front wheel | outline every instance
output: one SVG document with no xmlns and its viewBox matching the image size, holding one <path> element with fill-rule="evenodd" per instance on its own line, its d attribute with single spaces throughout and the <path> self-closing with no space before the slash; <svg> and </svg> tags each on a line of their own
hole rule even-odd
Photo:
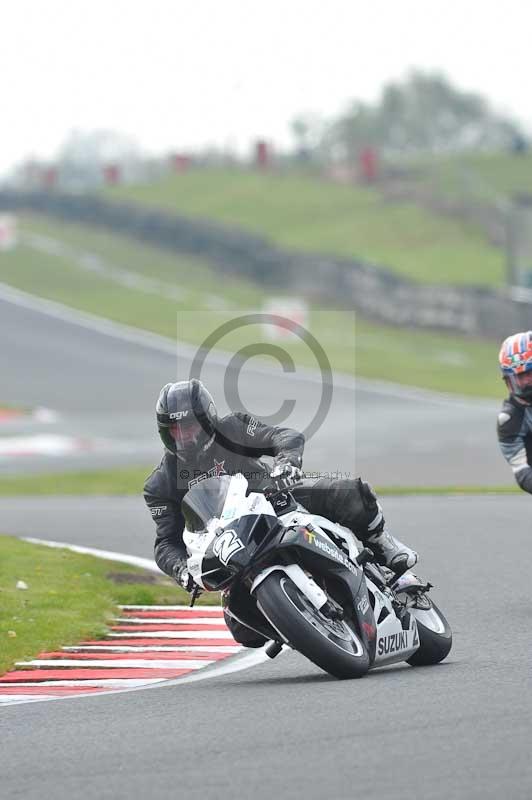
<svg viewBox="0 0 532 800">
<path fill-rule="evenodd" d="M 320 613 L 310 601 L 284 572 L 279 571 L 270 574 L 257 588 L 255 594 L 258 606 L 266 618 L 278 632 L 283 640 L 322 669 L 334 676 L 341 679 L 362 677 L 368 670 L 370 665 L 368 653 L 362 641 L 348 622 L 344 620 L 332 620 Z"/>
<path fill-rule="evenodd" d="M 425 596 L 424 601 L 426 608 L 409 607 L 409 611 L 416 619 L 420 643 L 419 648 L 407 661 L 410 665 L 415 666 L 433 665 L 445 659 L 452 647 L 452 634 L 451 629 L 444 615 L 430 599 Z"/>
</svg>

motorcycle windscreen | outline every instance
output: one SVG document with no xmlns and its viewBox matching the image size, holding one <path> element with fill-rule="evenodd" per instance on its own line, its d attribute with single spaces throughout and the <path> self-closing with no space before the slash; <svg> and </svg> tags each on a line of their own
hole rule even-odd
<svg viewBox="0 0 532 800">
<path fill-rule="evenodd" d="M 208 522 L 215 517 L 220 519 L 231 482 L 231 476 L 226 475 L 218 477 L 212 477 L 201 481 L 192 487 L 185 495 L 182 501 L 181 508 L 185 519 L 187 531 L 199 533 L 206 530 Z"/>
</svg>

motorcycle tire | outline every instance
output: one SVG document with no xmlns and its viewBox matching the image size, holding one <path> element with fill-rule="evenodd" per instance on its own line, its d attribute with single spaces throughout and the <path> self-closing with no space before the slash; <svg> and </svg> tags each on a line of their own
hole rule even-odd
<svg viewBox="0 0 532 800">
<path fill-rule="evenodd" d="M 309 600 L 284 572 L 279 571 L 270 574 L 257 588 L 255 594 L 258 606 L 270 623 L 278 632 L 284 641 L 326 672 L 340 679 L 363 678 L 370 666 L 369 655 L 362 641 L 352 626 L 345 620 L 331 620 L 314 607 Z"/>
<path fill-rule="evenodd" d="M 422 609 L 410 608 L 410 612 L 416 618 L 420 643 L 419 648 L 406 662 L 413 666 L 422 666 L 431 665 L 441 662 L 450 652 L 452 645 L 452 634 L 451 629 L 444 615 L 432 601 L 430 601 L 430 608 L 426 610 Z"/>
</svg>

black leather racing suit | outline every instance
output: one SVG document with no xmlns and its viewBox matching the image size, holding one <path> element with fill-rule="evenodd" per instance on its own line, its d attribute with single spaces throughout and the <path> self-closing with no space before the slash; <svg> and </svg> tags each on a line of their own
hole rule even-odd
<svg viewBox="0 0 532 800">
<path fill-rule="evenodd" d="M 512 469 L 516 481 L 522 490 L 532 494 L 532 407 L 520 404 L 513 397 L 509 397 L 504 402 L 498 416 L 497 429 L 499 444 L 503 455 Z"/>
<path fill-rule="evenodd" d="M 228 415 L 219 421 L 214 442 L 206 453 L 199 453 L 194 462 L 186 465 L 166 450 L 159 465 L 147 479 L 144 489 L 144 497 L 156 525 L 155 560 L 162 571 L 174 577 L 178 569 L 185 564 L 187 555 L 182 536 L 185 524 L 181 509 L 181 501 L 191 485 L 200 480 L 216 475 L 241 473 L 247 478 L 250 491 L 261 491 L 269 481 L 271 467 L 260 460 L 260 456 L 273 456 L 277 462 L 287 462 L 301 467 L 304 444 L 304 436 L 293 429 L 268 426 L 243 412 Z M 348 527 L 364 542 L 371 524 L 371 534 L 383 529 L 384 521 L 375 496 L 369 486 L 360 479 L 336 479 L 321 478 L 306 481 L 293 489 L 294 497 L 311 513 L 321 515 Z M 243 626 L 227 619 L 236 640 L 248 646 L 260 646 L 265 640 L 258 641 L 256 634 Z"/>
</svg>

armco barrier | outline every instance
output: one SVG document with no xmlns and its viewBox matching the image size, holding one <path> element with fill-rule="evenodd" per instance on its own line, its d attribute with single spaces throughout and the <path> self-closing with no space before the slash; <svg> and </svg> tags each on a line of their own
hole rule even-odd
<svg viewBox="0 0 532 800">
<path fill-rule="evenodd" d="M 176 252 L 196 256 L 216 264 L 221 272 L 254 280 L 269 288 L 291 289 L 319 302 L 334 302 L 351 307 L 373 320 L 409 327 L 428 328 L 501 338 L 513 331 L 530 327 L 531 305 L 511 299 L 506 291 L 479 287 L 419 284 L 398 276 L 389 270 L 366 262 L 280 250 L 261 237 L 210 222 L 143 208 L 136 205 L 109 201 L 97 195 L 81 195 L 52 192 L 26 192 L 3 190 L 0 194 L 0 211 L 29 211 L 42 213 L 62 220 L 100 226 Z"/>
</svg>

